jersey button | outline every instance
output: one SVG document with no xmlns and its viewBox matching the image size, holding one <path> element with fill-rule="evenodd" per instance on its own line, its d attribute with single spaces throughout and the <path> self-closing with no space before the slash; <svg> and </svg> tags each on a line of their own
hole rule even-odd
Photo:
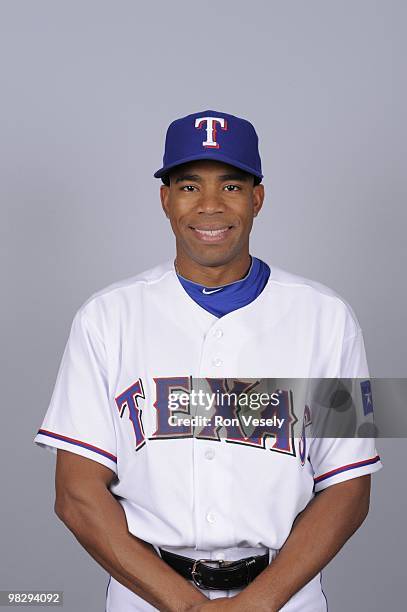
<svg viewBox="0 0 407 612">
<path fill-rule="evenodd" d="M 220 329 L 216 329 L 218 330 L 215 330 L 213 335 L 217 338 L 219 339 L 220 338 L 223 336 L 223 331 Z"/>
<path fill-rule="evenodd" d="M 206 516 L 206 520 L 210 523 L 212 524 L 216 522 L 216 518 L 213 512 L 208 512 L 208 514 Z"/>
<path fill-rule="evenodd" d="M 219 358 L 214 358 L 212 363 L 214 363 L 212 364 L 218 367 L 222 365 L 223 363 L 223 361 Z"/>
<path fill-rule="evenodd" d="M 215 451 L 212 449 L 207 449 L 205 453 L 205 458 L 209 460 L 211 460 L 213 459 L 215 455 Z"/>
</svg>

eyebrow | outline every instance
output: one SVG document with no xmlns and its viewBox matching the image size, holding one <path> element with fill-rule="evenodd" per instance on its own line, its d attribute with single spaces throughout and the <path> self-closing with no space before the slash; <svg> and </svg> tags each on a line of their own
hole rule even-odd
<svg viewBox="0 0 407 612">
<path fill-rule="evenodd" d="M 190 181 L 201 182 L 202 178 L 198 175 L 189 175 L 185 174 L 177 177 L 175 182 L 178 183 L 184 181 Z"/>
<path fill-rule="evenodd" d="M 240 172 L 235 172 L 233 173 L 229 173 L 218 177 L 221 181 L 230 180 L 235 180 L 239 181 L 244 182 L 248 180 L 248 175 Z"/>
<path fill-rule="evenodd" d="M 248 177 L 245 173 L 236 172 L 234 173 L 230 173 L 218 176 L 217 178 L 222 182 L 228 180 L 234 180 L 244 182 L 248 181 Z M 184 174 L 177 177 L 175 182 L 177 183 L 185 181 L 189 181 L 202 182 L 202 177 L 199 175 Z"/>
</svg>

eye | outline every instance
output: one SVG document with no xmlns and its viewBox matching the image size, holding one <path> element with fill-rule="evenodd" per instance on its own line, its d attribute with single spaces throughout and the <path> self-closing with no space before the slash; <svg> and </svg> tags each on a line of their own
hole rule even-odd
<svg viewBox="0 0 407 612">
<path fill-rule="evenodd" d="M 182 187 L 181 186 L 181 191 L 190 192 L 192 192 L 197 189 L 195 186 L 191 185 L 186 185 Z"/>
<path fill-rule="evenodd" d="M 231 184 L 224 186 L 224 189 L 231 192 L 233 191 L 237 191 L 241 189 L 239 186 Z"/>
</svg>

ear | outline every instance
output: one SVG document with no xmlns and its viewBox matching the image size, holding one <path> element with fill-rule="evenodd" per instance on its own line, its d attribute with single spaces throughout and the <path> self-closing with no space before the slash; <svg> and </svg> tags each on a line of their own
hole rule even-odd
<svg viewBox="0 0 407 612">
<path fill-rule="evenodd" d="M 168 219 L 169 217 L 169 212 L 168 201 L 170 190 L 170 188 L 166 185 L 161 185 L 160 188 L 160 198 L 162 207 L 165 214 Z"/>
<path fill-rule="evenodd" d="M 265 192 L 264 191 L 264 186 L 263 184 L 259 184 L 253 187 L 253 216 L 256 217 L 260 211 L 262 207 L 264 199 Z"/>
</svg>

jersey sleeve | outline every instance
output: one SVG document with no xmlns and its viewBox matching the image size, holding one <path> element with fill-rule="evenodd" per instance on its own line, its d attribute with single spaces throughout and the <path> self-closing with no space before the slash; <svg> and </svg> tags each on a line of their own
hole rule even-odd
<svg viewBox="0 0 407 612">
<path fill-rule="evenodd" d="M 314 473 L 314 491 L 318 492 L 332 485 L 354 478 L 379 471 L 383 466 L 376 448 L 375 438 L 362 437 L 346 438 L 347 437 L 329 438 L 320 437 L 313 439 L 310 446 L 309 457 Z M 362 394 L 361 383 L 369 380 L 369 375 L 362 333 L 359 327 L 359 331 L 343 342 L 339 378 L 357 378 L 355 389 Z M 358 404 L 360 398 L 355 398 Z M 370 417 L 373 419 L 373 412 Z"/>
<path fill-rule="evenodd" d="M 97 326 L 87 315 L 83 305 L 75 315 L 63 354 L 49 406 L 42 423 L 34 439 L 35 444 L 52 451 L 55 455 L 58 448 L 78 454 L 105 465 L 117 474 L 117 449 L 115 427 L 109 400 L 106 352 L 106 348 Z"/>
</svg>

